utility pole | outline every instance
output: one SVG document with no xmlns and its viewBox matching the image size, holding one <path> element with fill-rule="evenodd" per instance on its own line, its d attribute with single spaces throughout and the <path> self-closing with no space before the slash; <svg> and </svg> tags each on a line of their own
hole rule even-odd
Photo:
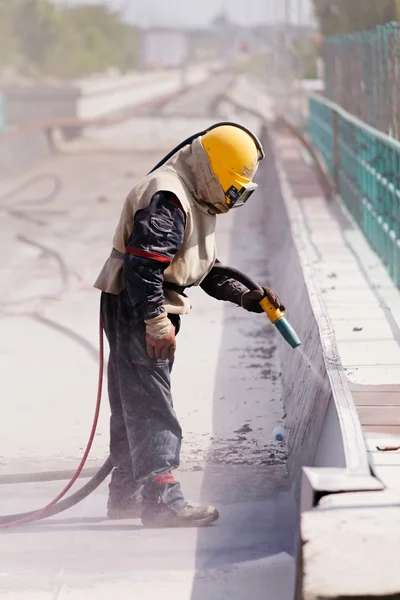
<svg viewBox="0 0 400 600">
<path fill-rule="evenodd" d="M 273 76 L 274 80 L 276 80 L 278 72 L 277 58 L 278 54 L 276 30 L 276 10 L 275 12 L 276 4 L 276 0 L 268 0 L 267 4 L 267 8 L 266 31 L 270 30 L 271 34 L 270 37 L 269 42 L 266 43 L 267 53 L 267 63 L 266 72 L 269 77 Z"/>
<path fill-rule="evenodd" d="M 297 0 L 298 4 L 297 9 L 298 49 L 297 67 L 298 89 L 298 99 L 299 107 L 298 105 L 299 116 L 304 123 L 306 119 L 307 103 L 305 95 L 303 92 L 302 84 L 305 74 L 305 50 L 304 46 L 305 38 L 303 26 L 304 24 L 304 16 L 303 12 L 304 6 L 303 0 Z"/>
<path fill-rule="evenodd" d="M 288 25 L 290 20 L 290 12 L 291 4 L 290 0 L 284 0 L 285 2 L 285 7 L 284 19 L 285 25 Z"/>
<path fill-rule="evenodd" d="M 124 76 L 129 69 L 129 55 L 131 44 L 131 40 L 128 40 L 129 31 L 128 27 L 127 18 L 128 10 L 131 4 L 130 0 L 125 0 L 122 4 L 119 10 L 119 16 L 120 20 L 123 25 L 124 29 L 123 36 L 123 48 L 122 71 Z"/>
<path fill-rule="evenodd" d="M 285 88 L 286 86 L 285 94 L 286 98 L 285 105 L 285 112 L 287 113 L 290 106 L 290 98 L 291 92 L 290 88 L 291 84 L 291 70 L 290 43 L 290 34 L 289 30 L 290 26 L 290 20 L 291 0 L 284 0 L 284 33 L 283 37 L 284 41 L 284 51 L 285 63 L 284 67 L 285 71 Z"/>
<path fill-rule="evenodd" d="M 303 23 L 303 0 L 297 0 L 297 22 L 299 27 L 301 27 Z"/>
</svg>

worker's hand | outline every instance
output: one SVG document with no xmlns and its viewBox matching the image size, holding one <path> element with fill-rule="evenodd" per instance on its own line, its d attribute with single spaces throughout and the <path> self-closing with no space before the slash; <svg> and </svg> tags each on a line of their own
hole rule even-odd
<svg viewBox="0 0 400 600">
<path fill-rule="evenodd" d="M 146 346 L 148 355 L 150 359 L 173 360 L 174 356 L 175 356 L 176 346 L 175 327 L 171 324 L 170 330 L 167 336 L 161 339 L 154 339 L 147 334 L 146 335 Z"/>
<path fill-rule="evenodd" d="M 282 303 L 280 299 L 271 289 L 267 287 L 263 287 L 263 292 L 260 290 L 255 290 L 244 293 L 241 300 L 241 304 L 244 309 L 250 312 L 259 313 L 264 312 L 259 302 L 266 296 L 270 302 L 275 308 L 279 309 L 283 312 L 287 309 Z"/>
</svg>

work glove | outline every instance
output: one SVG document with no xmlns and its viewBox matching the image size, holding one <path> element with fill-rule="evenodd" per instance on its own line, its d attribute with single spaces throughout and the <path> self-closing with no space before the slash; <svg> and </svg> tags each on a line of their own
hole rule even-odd
<svg viewBox="0 0 400 600">
<path fill-rule="evenodd" d="M 154 359 L 168 360 L 173 360 L 175 354 L 176 348 L 175 327 L 171 324 L 169 332 L 166 336 L 160 339 L 156 339 L 152 338 L 149 334 L 146 334 L 146 347 L 149 358 Z"/>
<path fill-rule="evenodd" d="M 148 356 L 152 359 L 173 360 L 176 349 L 175 328 L 165 312 L 149 320 L 145 320 L 146 328 L 146 347 Z"/>
<path fill-rule="evenodd" d="M 283 312 L 285 312 L 286 308 L 282 303 L 280 299 L 271 289 L 267 287 L 263 287 L 263 291 L 257 290 L 249 291 L 244 293 L 241 300 L 241 306 L 246 310 L 250 312 L 256 313 L 260 313 L 264 312 L 262 306 L 261 308 L 260 301 L 266 296 L 270 302 L 275 308 L 279 309 Z"/>
</svg>

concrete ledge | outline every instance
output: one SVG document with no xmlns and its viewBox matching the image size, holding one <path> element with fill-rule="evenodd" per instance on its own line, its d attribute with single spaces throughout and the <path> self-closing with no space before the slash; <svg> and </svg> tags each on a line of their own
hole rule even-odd
<svg viewBox="0 0 400 600">
<path fill-rule="evenodd" d="M 318 507 L 303 514 L 301 524 L 302 549 L 299 560 L 302 564 L 302 577 L 298 579 L 297 598 L 307 600 L 365 600 L 375 598 L 400 600 L 400 554 L 398 550 L 400 535 L 400 497 L 390 492 L 360 492 L 328 496 L 322 499 Z"/>
<path fill-rule="evenodd" d="M 300 507 L 300 513 L 311 510 L 318 505 L 321 499 L 330 494 L 341 494 L 349 492 L 360 492 L 383 491 L 384 487 L 380 481 L 372 475 L 359 475 L 351 474 L 347 469 L 327 468 L 314 468 L 304 467 L 302 471 Z"/>
<path fill-rule="evenodd" d="M 301 162 L 295 165 L 297 155 L 292 146 L 296 143 L 287 133 L 285 138 L 278 132 L 269 136 L 266 141 L 266 151 L 269 158 L 268 172 L 262 184 L 265 190 L 269 218 L 266 236 L 270 255 L 275 258 L 271 262 L 272 285 L 288 305 L 287 316 L 304 343 L 299 350 L 294 351 L 282 340 L 280 344 L 281 361 L 284 366 L 282 376 L 284 399 L 287 417 L 289 456 L 288 467 L 294 479 L 296 491 L 299 491 L 301 468 L 305 466 L 344 468 L 359 476 L 370 476 L 366 449 L 356 410 L 342 370 L 340 359 L 336 349 L 334 333 L 320 297 L 320 291 L 315 283 L 309 266 L 316 252 L 309 240 L 300 210 L 286 181 L 285 168 L 301 168 Z M 303 185 L 311 185 L 306 180 Z M 278 156 L 276 165 L 274 155 Z M 286 162 L 283 169 L 283 158 Z"/>
</svg>

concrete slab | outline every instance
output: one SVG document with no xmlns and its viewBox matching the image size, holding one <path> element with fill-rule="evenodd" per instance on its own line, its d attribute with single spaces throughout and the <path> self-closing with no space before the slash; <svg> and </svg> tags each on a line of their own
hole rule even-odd
<svg viewBox="0 0 400 600">
<path fill-rule="evenodd" d="M 357 341 L 361 341 L 371 343 L 378 343 L 381 341 L 393 341 L 393 333 L 386 319 L 382 317 L 379 319 L 366 319 L 362 317 L 358 317 L 355 323 L 348 320 L 332 319 L 335 331 L 337 342 L 344 341 L 344 342 Z"/>
<path fill-rule="evenodd" d="M 353 391 L 353 397 L 356 403 L 359 407 L 366 406 L 400 406 L 400 395 L 398 390 L 394 389 L 390 391 L 384 390 L 371 391 L 367 389 L 366 391 Z"/>
<path fill-rule="evenodd" d="M 272 428 L 285 420 L 280 395 L 280 368 L 275 351 L 275 330 L 262 315 L 251 315 L 212 300 L 199 290 L 191 294 L 194 313 L 183 321 L 173 379 L 175 405 L 185 431 L 180 478 L 189 500 L 214 502 L 222 512 L 219 524 L 204 531 L 147 531 L 137 522 L 105 522 L 106 486 L 66 514 L 35 526 L 11 530 L 0 537 L 0 594 L 5 600 L 31 598 L 43 599 L 127 597 L 155 598 L 162 583 L 166 598 L 245 598 L 250 593 L 256 599 L 287 600 L 294 587 L 295 506 L 290 496 L 286 470 L 286 445 L 273 440 Z M 73 154 L 61 156 L 23 174 L 23 179 L 49 170 L 61 178 L 64 187 L 51 206 L 66 212 L 41 215 L 45 225 L 30 223 L 29 234 L 33 240 L 59 252 L 66 267 L 65 283 L 60 286 L 60 269 L 53 257 L 41 262 L 42 251 L 28 252 L 17 236 L 26 229 L 26 222 L 8 213 L 0 226 L 13 231 L 12 248 L 16 261 L 4 280 L 18 270 L 18 284 L 10 284 L 1 302 L 1 349 L 7 366 L 3 381 L 10 399 L 0 429 L 3 442 L 0 472 L 72 467 L 81 455 L 90 425 L 96 387 L 96 364 L 98 293 L 90 287 L 110 250 L 113 232 L 123 200 L 135 181 L 163 155 L 154 148 L 149 154 Z M 252 226 L 263 206 L 261 196 L 250 211 L 222 218 L 218 231 L 219 257 L 268 284 L 268 267 L 263 259 L 263 233 Z M 1 514 L 41 507 L 60 490 L 60 483 L 2 487 Z M 93 464 L 101 462 L 108 453 L 108 413 L 106 399 L 92 456 Z M 35 193 L 29 188 L 19 200 L 30 200 Z M 8 180 L 4 185 L 12 186 L 22 180 Z M 45 284 L 51 291 L 40 295 Z"/>
<path fill-rule="evenodd" d="M 400 365 L 400 348 L 396 341 L 392 340 L 385 340 L 383 339 L 373 340 L 368 344 L 364 341 L 346 341 L 338 340 L 338 345 L 343 363 L 349 368 L 353 366 L 381 366 Z"/>
<path fill-rule="evenodd" d="M 184 489 L 190 490 L 190 499 L 198 503 L 207 495 L 208 500 L 221 506 L 221 520 L 218 525 L 206 530 L 145 530 L 139 520 L 110 522 L 103 515 L 108 492 L 105 486 L 71 511 L 48 521 L 4 534 L 1 539 L 2 556 L 0 592 L 4 598 L 24 597 L 63 598 L 106 598 L 112 589 L 115 598 L 123 598 L 127 592 L 138 598 L 153 598 L 162 580 L 166 580 L 166 597 L 198 599 L 205 590 L 215 599 L 231 597 L 228 592 L 234 588 L 238 598 L 243 597 L 243 589 L 249 585 L 256 598 L 263 599 L 266 587 L 272 591 L 266 598 L 288 598 L 293 588 L 294 576 L 293 545 L 287 545 L 293 525 L 291 521 L 292 508 L 283 490 L 276 489 L 277 478 L 282 478 L 278 468 L 242 466 L 208 468 L 206 476 L 201 472 L 181 471 L 180 476 Z M 41 504 L 56 493 L 57 484 L 25 486 L 24 497 L 19 497 L 20 488 L 7 486 L 3 510 L 22 510 L 27 507 Z M 283 523 L 276 511 L 279 505 L 287 510 L 288 519 Z M 281 590 L 271 579 L 273 572 L 282 575 Z M 249 504 L 249 494 L 245 484 L 250 476 L 254 483 Z M 250 583 L 252 576 L 257 580 Z"/>
<path fill-rule="evenodd" d="M 375 386 L 383 383 L 397 385 L 400 379 L 400 365 L 369 365 L 367 366 L 359 366 L 345 367 L 345 370 L 351 383 Z"/>
<path fill-rule="evenodd" d="M 362 424 L 366 425 L 377 425 L 389 426 L 391 425 L 400 426 L 400 406 L 382 406 L 378 404 L 374 406 L 358 406 L 358 410 Z"/>
<path fill-rule="evenodd" d="M 394 466 L 398 467 L 400 464 L 400 451 L 385 452 L 381 452 L 377 451 L 371 452 L 371 458 L 372 464 L 374 468 L 378 468 L 382 466 Z"/>
<path fill-rule="evenodd" d="M 396 492 L 359 493 L 330 495 L 323 498 L 318 509 L 304 513 L 302 521 L 303 553 L 305 568 L 301 584 L 302 598 L 309 600 L 384 598 L 391 599 L 399 599 L 400 579 L 400 555 L 395 550 L 398 545 L 398 534 L 400 522 L 400 494 Z M 330 543 L 325 543 L 328 538 Z"/>
</svg>

